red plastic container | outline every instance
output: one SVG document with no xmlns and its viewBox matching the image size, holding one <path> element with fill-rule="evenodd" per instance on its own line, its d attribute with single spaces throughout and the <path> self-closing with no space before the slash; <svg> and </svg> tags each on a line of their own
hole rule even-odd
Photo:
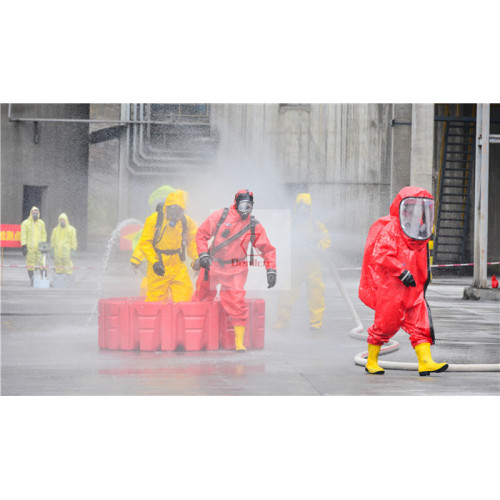
<svg viewBox="0 0 500 500">
<path fill-rule="evenodd" d="M 164 350 L 174 350 L 176 347 L 170 348 L 171 344 L 172 330 L 171 326 L 172 322 L 172 308 L 173 306 L 171 302 L 145 302 L 143 301 L 134 303 L 130 305 L 130 327 L 132 337 L 137 341 L 138 347 L 141 351 L 155 351 L 160 350 L 163 343 L 168 347 Z"/>
<path fill-rule="evenodd" d="M 99 319 L 98 344 L 100 348 L 113 350 L 172 351 L 179 349 L 190 351 L 227 349 L 234 350 L 234 330 L 230 319 L 221 307 L 220 301 L 210 302 L 184 302 L 175 304 L 171 302 L 145 302 L 143 298 L 109 298 L 99 300 L 98 305 Z M 263 349 L 264 343 L 265 304 L 263 299 L 246 300 L 249 308 L 249 318 L 243 343 L 247 349 Z"/>
<path fill-rule="evenodd" d="M 247 299 L 246 303 L 249 310 L 249 314 L 243 344 L 248 349 L 264 349 L 265 323 L 265 301 L 262 299 Z M 231 320 L 220 304 L 220 336 L 219 341 L 221 349 L 230 350 L 235 350 L 234 329 Z"/>
<path fill-rule="evenodd" d="M 129 305 L 131 301 L 135 301 L 137 299 L 118 298 L 116 299 L 103 299 L 99 300 L 98 305 L 99 320 L 98 337 L 98 344 L 100 348 L 114 350 L 131 350 L 139 348 L 134 342 L 130 335 Z"/>
<path fill-rule="evenodd" d="M 213 302 L 182 302 L 174 305 L 174 324 L 175 338 L 177 347 L 182 347 L 187 351 L 214 350 L 218 350 L 219 346 L 219 308 L 217 303 Z"/>
</svg>

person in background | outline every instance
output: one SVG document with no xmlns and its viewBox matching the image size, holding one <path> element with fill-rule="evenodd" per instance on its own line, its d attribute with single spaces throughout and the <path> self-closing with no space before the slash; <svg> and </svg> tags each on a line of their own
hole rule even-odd
<svg viewBox="0 0 500 500">
<path fill-rule="evenodd" d="M 384 374 L 384 370 L 378 365 L 378 357 L 382 345 L 390 340 L 401 328 L 407 332 L 418 359 L 418 371 L 420 376 L 443 372 L 448 368 L 448 363 L 435 363 L 432 359 L 430 349 L 435 340 L 431 312 L 425 298 L 425 291 L 430 280 L 430 271 L 428 243 L 432 234 L 434 218 L 434 200 L 431 194 L 423 188 L 409 186 L 404 188 L 397 194 L 390 207 L 390 215 L 378 219 L 370 228 L 365 247 L 359 289 L 359 298 L 369 307 L 375 310 L 374 324 L 368 328 L 368 355 L 365 371 L 370 374 Z"/>
<path fill-rule="evenodd" d="M 54 260 L 55 270 L 56 274 L 62 274 L 71 275 L 73 272 L 73 263 L 71 259 L 73 256 L 77 249 L 77 233 L 75 228 L 69 224 L 68 216 L 64 213 L 61 213 L 59 217 L 59 224 L 52 230 L 51 237 L 51 250 Z"/>
<path fill-rule="evenodd" d="M 31 285 L 33 287 L 33 277 L 35 269 L 39 268 L 42 260 L 42 254 L 39 249 L 39 243 L 48 241 L 44 222 L 40 217 L 40 210 L 34 205 L 30 211 L 30 216 L 21 223 L 21 247 L 23 255 L 26 259 L 26 264 Z"/>
<path fill-rule="evenodd" d="M 293 305 L 299 297 L 302 283 L 306 282 L 309 311 L 309 321 L 311 330 L 317 331 L 321 329 L 325 306 L 325 288 L 322 281 L 321 264 L 322 255 L 331 243 L 326 226 L 322 223 L 314 220 L 312 212 L 312 202 L 310 193 L 302 193 L 297 195 L 292 216 L 291 243 L 291 289 L 280 293 L 278 305 L 278 319 L 272 328 L 279 330 L 289 326 Z"/>
<path fill-rule="evenodd" d="M 141 238 L 138 245 L 148 262 L 147 276 L 148 286 L 146 301 L 150 302 L 171 300 L 175 302 L 190 301 L 193 293 L 193 287 L 185 261 L 185 252 L 193 260 L 193 267 L 197 267 L 198 257 L 195 238 L 197 227 L 193 220 L 184 213 L 185 207 L 184 195 L 182 191 L 176 191 L 169 194 L 165 202 L 161 216 L 156 211 L 146 219 Z"/>
<path fill-rule="evenodd" d="M 213 301 L 217 293 L 216 286 L 220 284 L 220 299 L 223 308 L 232 319 L 235 333 L 235 347 L 237 352 L 245 352 L 244 337 L 248 314 L 248 308 L 245 302 L 245 285 L 248 273 L 247 250 L 250 241 L 250 265 L 253 265 L 253 247 L 260 251 L 266 268 L 268 289 L 276 285 L 276 250 L 267 237 L 264 227 L 250 215 L 253 209 L 253 194 L 245 189 L 237 192 L 232 207 L 218 210 L 211 214 L 200 226 L 196 235 L 196 242 L 200 265 L 206 272 L 201 271 L 198 277 L 193 301 Z M 208 243 L 212 237 L 214 239 L 209 250 Z"/>
</svg>

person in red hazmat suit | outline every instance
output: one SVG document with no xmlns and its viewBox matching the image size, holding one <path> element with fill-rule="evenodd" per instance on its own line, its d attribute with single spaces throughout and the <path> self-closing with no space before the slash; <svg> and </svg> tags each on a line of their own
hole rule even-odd
<svg viewBox="0 0 500 500">
<path fill-rule="evenodd" d="M 248 317 L 248 309 L 245 302 L 245 285 L 248 273 L 247 251 L 250 242 L 250 265 L 253 265 L 253 254 L 254 248 L 258 250 L 266 268 L 268 288 L 273 287 L 276 283 L 276 250 L 269 240 L 263 226 L 251 214 L 254 203 L 253 193 L 245 189 L 237 192 L 232 206 L 214 212 L 199 226 L 196 237 L 196 241 L 200 266 L 206 270 L 201 270 L 197 280 L 193 301 L 213 301 L 217 293 L 216 286 L 220 284 L 220 299 L 223 308 L 232 319 L 235 333 L 235 351 L 242 352 L 246 350 L 243 344 L 246 324 Z M 213 241 L 209 249 L 208 242 L 213 236 Z"/>
<path fill-rule="evenodd" d="M 185 261 L 185 252 L 195 263 L 198 258 L 195 239 L 197 227 L 193 220 L 184 214 L 185 204 L 184 193 L 178 190 L 168 195 L 164 204 L 162 218 L 156 211 L 146 219 L 141 238 L 138 245 L 148 262 L 147 274 L 148 282 L 148 287 L 145 301 L 150 302 L 171 300 L 175 302 L 191 301 L 193 287 Z"/>
<path fill-rule="evenodd" d="M 428 243 L 432 233 L 434 218 L 434 200 L 431 194 L 423 188 L 415 187 L 405 187 L 396 196 L 390 207 L 390 215 L 378 219 L 370 229 L 365 247 L 359 289 L 359 298 L 369 307 L 375 310 L 374 324 L 368 328 L 368 355 L 365 371 L 371 374 L 383 374 L 384 370 L 378 364 L 378 357 L 382 345 L 390 340 L 401 328 L 407 332 L 418 359 L 418 373 L 422 376 L 445 371 L 449 365 L 445 363 L 436 363 L 432 360 L 430 347 L 434 342 L 434 334 L 430 309 L 425 299 L 425 291 L 430 279 Z"/>
</svg>

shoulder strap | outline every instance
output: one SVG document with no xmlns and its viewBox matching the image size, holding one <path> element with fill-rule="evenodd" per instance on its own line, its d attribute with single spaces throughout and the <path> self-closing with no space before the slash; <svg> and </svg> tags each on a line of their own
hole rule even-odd
<svg viewBox="0 0 500 500">
<path fill-rule="evenodd" d="M 255 216 L 251 215 L 250 224 L 251 235 L 250 240 L 251 245 L 250 246 L 250 261 L 249 263 L 252 267 L 254 264 L 254 252 L 255 230 L 256 223 Z"/>
<path fill-rule="evenodd" d="M 160 235 L 163 221 L 163 210 L 157 210 L 157 217 L 155 227 L 155 235 L 153 241 L 153 245 L 155 248 L 156 244 L 160 241 L 162 235 L 161 234 Z"/>
<path fill-rule="evenodd" d="M 211 256 L 212 252 L 213 254 L 212 250 L 215 240 L 215 238 L 217 235 L 220 227 L 226 218 L 228 214 L 229 208 L 225 207 L 227 208 L 224 208 L 223 212 L 217 224 L 216 229 L 214 233 L 211 247 L 210 247 L 208 252 Z"/>
<path fill-rule="evenodd" d="M 187 221 L 185 215 L 183 214 L 181 219 L 182 227 L 182 238 L 180 254 L 180 260 L 184 262 L 185 260 L 185 249 L 187 242 L 186 243 L 187 227 Z"/>
<path fill-rule="evenodd" d="M 237 239 L 243 235 L 248 231 L 251 226 L 250 223 L 249 223 L 238 232 L 212 249 L 211 247 L 211 251 L 210 254 L 213 255 L 221 249 L 223 248 L 236 239 Z"/>
</svg>

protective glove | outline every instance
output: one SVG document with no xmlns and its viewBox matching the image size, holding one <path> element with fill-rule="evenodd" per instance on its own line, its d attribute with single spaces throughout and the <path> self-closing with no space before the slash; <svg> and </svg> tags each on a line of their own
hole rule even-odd
<svg viewBox="0 0 500 500">
<path fill-rule="evenodd" d="M 22 251 L 23 256 L 26 256 L 28 251 L 27 249 L 27 245 L 22 245 L 21 249 Z"/>
<path fill-rule="evenodd" d="M 413 276 L 410 272 L 409 270 L 405 270 L 399 277 L 399 278 L 403 283 L 406 287 L 416 287 L 416 283 Z"/>
<path fill-rule="evenodd" d="M 277 274 L 275 269 L 268 269 L 267 272 L 267 278 L 268 288 L 271 288 L 275 286 L 277 277 Z"/>
<path fill-rule="evenodd" d="M 138 271 L 139 264 L 135 264 L 137 263 L 131 261 L 130 263 L 133 271 L 134 271 L 135 274 L 137 274 L 137 269 Z"/>
<path fill-rule="evenodd" d="M 164 276 L 165 272 L 165 270 L 163 266 L 160 262 L 155 262 L 153 266 L 153 269 L 156 275 L 157 274 L 159 276 Z"/>
<path fill-rule="evenodd" d="M 199 257 L 199 265 L 205 269 L 209 269 L 210 267 L 210 256 L 207 254 L 209 253 L 202 253 Z"/>
<path fill-rule="evenodd" d="M 200 265 L 200 259 L 198 258 L 193 261 L 192 260 L 191 266 L 194 271 L 199 271 L 201 266 Z"/>
</svg>

